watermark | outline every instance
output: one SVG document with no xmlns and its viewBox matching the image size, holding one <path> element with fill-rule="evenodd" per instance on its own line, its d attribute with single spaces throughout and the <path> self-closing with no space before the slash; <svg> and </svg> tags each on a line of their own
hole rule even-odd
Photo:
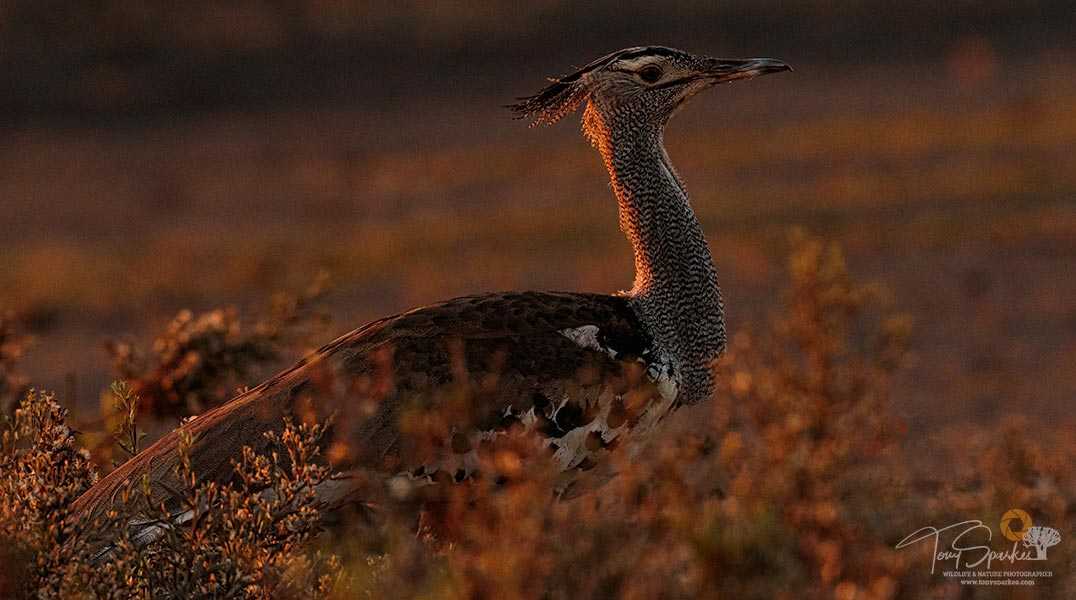
<svg viewBox="0 0 1076 600">
<path fill-rule="evenodd" d="M 921 543 L 932 544 L 931 574 L 940 568 L 944 577 L 955 579 L 967 585 L 1022 586 L 1034 585 L 1038 579 L 1052 577 L 1053 573 L 1042 564 L 1034 561 L 1048 561 L 1048 549 L 1060 543 L 1061 535 L 1057 529 L 1034 525 L 1029 512 L 1015 507 L 1002 514 L 999 525 L 1000 537 L 1007 541 L 993 544 L 994 530 L 981 520 L 968 520 L 941 527 L 926 526 L 903 538 L 896 546 L 897 550 Z M 996 549 L 1003 542 L 1005 547 Z"/>
</svg>

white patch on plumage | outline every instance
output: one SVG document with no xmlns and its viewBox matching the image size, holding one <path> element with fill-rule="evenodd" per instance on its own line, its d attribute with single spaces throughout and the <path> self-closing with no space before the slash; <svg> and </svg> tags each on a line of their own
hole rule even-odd
<svg viewBox="0 0 1076 600">
<path fill-rule="evenodd" d="M 537 417 L 535 412 L 535 408 L 532 406 L 529 410 L 519 417 L 520 422 L 526 427 L 529 428 L 533 426 L 537 421 Z"/>
<path fill-rule="evenodd" d="M 610 427 L 608 420 L 614 403 L 619 397 L 607 388 L 598 398 L 596 415 L 590 422 L 569 430 L 559 437 L 550 438 L 548 442 L 550 447 L 554 449 L 553 457 L 558 466 L 565 471 L 581 466 L 588 458 L 595 459 L 612 442 L 629 431 L 629 424 L 625 422 L 615 428 Z M 599 448 L 587 448 L 587 442 L 595 432 L 600 436 L 601 444 Z M 562 402 L 553 415 L 554 421 L 557 413 L 565 406 L 566 402 Z"/>
<path fill-rule="evenodd" d="M 601 437 L 603 444 L 608 444 L 628 429 L 626 424 L 612 430 L 606 422 L 611 404 L 605 403 L 599 416 L 589 423 L 573 429 L 550 443 L 556 449 L 553 457 L 563 471 L 578 467 L 587 457 L 598 453 L 586 447 L 587 440 L 592 432 L 598 433 Z"/>
<path fill-rule="evenodd" d="M 655 384 L 662 398 L 670 403 L 675 400 L 678 394 L 679 382 L 678 369 L 676 368 L 674 359 L 666 353 L 662 353 L 660 359 L 650 364 L 647 371 L 648 376 Z"/>
<path fill-rule="evenodd" d="M 603 353 L 614 359 L 617 357 L 617 352 L 610 348 L 603 346 L 599 340 L 599 327 L 595 325 L 585 325 L 577 328 L 568 328 L 558 331 L 563 335 L 582 348 L 588 349 Z"/>
</svg>

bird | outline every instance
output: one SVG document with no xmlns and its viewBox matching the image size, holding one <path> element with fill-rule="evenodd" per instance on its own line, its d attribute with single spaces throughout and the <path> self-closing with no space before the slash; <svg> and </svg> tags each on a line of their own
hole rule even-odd
<svg viewBox="0 0 1076 600">
<path fill-rule="evenodd" d="M 177 467 L 182 439 L 194 472 L 204 481 L 228 482 L 245 445 L 257 451 L 266 449 L 265 433 L 280 430 L 285 417 L 313 411 L 322 416 L 330 407 L 339 415 L 332 427 L 334 469 L 371 474 L 379 483 L 398 477 L 433 482 L 462 482 L 476 475 L 480 467 L 476 449 L 513 426 L 535 435 L 562 473 L 590 469 L 622 439 L 648 435 L 672 411 L 707 400 L 714 388 L 712 366 L 726 347 L 725 309 L 712 255 L 683 183 L 664 146 L 665 124 L 691 97 L 718 85 L 792 69 L 784 61 L 768 58 L 730 59 L 701 56 L 665 46 L 635 46 L 607 54 L 566 75 L 551 78 L 545 88 L 508 106 L 517 118 L 549 126 L 583 107 L 582 131 L 601 156 L 617 203 L 619 224 L 634 252 L 634 281 L 630 290 L 611 294 L 530 291 L 491 293 L 456 298 L 376 320 L 339 337 L 286 370 L 224 404 L 190 420 L 108 474 L 76 500 L 72 512 L 83 520 L 100 518 L 122 501 L 121 489 L 145 481 L 154 502 L 179 511 Z M 435 445 L 411 443 L 400 424 L 414 406 L 451 408 L 447 429 Z M 334 509 L 356 500 L 361 487 L 343 478 L 325 482 L 324 504 Z M 155 525 L 135 534 L 151 542 Z"/>
</svg>

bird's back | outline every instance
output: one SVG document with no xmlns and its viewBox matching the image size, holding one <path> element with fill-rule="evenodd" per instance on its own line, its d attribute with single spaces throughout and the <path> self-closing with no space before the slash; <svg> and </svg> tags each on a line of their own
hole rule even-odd
<svg viewBox="0 0 1076 600">
<path fill-rule="evenodd" d="M 466 480 L 476 467 L 475 448 L 516 423 L 542 437 L 563 469 L 585 468 L 622 434 L 641 422 L 654 422 L 673 404 L 645 374 L 656 356 L 650 340 L 626 297 L 592 294 L 522 292 L 462 297 L 373 322 L 341 337 L 256 388 L 184 424 L 105 477 L 75 503 L 81 519 L 101 517 L 115 503 L 124 487 L 148 477 L 154 499 L 176 508 L 175 490 L 183 489 L 174 472 L 179 459 L 180 430 L 190 434 L 189 459 L 200 480 L 227 482 L 243 446 L 263 451 L 269 442 L 263 433 L 280 429 L 287 415 L 302 421 L 334 414 L 328 453 L 336 468 L 391 476 L 403 472 L 433 479 Z M 418 415 L 437 415 L 445 425 L 438 440 L 413 439 L 401 424 Z M 353 496 L 334 490 L 339 499 Z"/>
</svg>

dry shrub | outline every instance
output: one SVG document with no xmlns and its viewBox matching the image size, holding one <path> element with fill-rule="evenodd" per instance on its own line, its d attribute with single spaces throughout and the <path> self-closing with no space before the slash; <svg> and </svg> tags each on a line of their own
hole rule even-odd
<svg viewBox="0 0 1076 600">
<path fill-rule="evenodd" d="M 49 395 L 32 393 L 26 397 L 4 435 L 0 467 L 0 597 L 77 598 L 254 598 L 323 597 L 331 587 L 338 566 L 334 557 L 303 549 L 320 530 L 321 515 L 313 489 L 330 475 L 318 459 L 325 426 L 285 423 L 281 433 L 271 435 L 269 453 L 260 456 L 247 449 L 235 464 L 235 480 L 227 485 L 200 481 L 185 458 L 176 470 L 184 484 L 178 505 L 168 506 L 153 501 L 148 482 L 140 481 L 122 492 L 126 512 L 112 511 L 104 522 L 82 523 L 69 518 L 71 503 L 97 479 L 87 453 L 75 447 L 73 432 L 63 423 L 66 413 Z M 179 448 L 184 459 L 191 442 L 187 437 Z M 137 431 L 127 439 L 138 440 Z"/>
<path fill-rule="evenodd" d="M 218 308 L 197 315 L 189 310 L 181 311 L 154 342 L 148 354 L 129 342 L 111 341 L 106 346 L 112 358 L 116 374 L 129 383 L 133 392 L 142 399 L 142 413 L 161 418 L 199 414 L 232 398 L 237 389 L 250 383 L 253 375 L 261 373 L 261 368 L 278 361 L 287 349 L 305 348 L 313 338 L 323 330 L 329 318 L 317 305 L 328 292 L 328 275 L 322 272 L 306 290 L 298 294 L 280 292 L 272 298 L 268 313 L 248 330 L 243 328 L 235 307 Z"/>
<path fill-rule="evenodd" d="M 892 371 L 901 364 L 910 325 L 908 317 L 886 313 L 881 290 L 852 282 L 839 247 L 796 233 L 793 238 L 787 308 L 764 336 L 736 335 L 722 369 L 715 410 L 720 434 L 717 457 L 728 479 L 728 496 L 716 504 L 708 521 L 707 557 L 721 590 L 763 597 L 778 593 L 792 597 L 848 597 L 885 599 L 895 597 L 906 569 L 905 558 L 892 549 L 894 540 L 919 527 L 913 521 L 923 515 L 908 505 L 907 480 L 898 443 L 905 427 L 888 409 Z M 776 539 L 783 547 L 778 554 L 771 551 Z"/>
<path fill-rule="evenodd" d="M 177 473 L 184 485 L 176 506 L 151 501 L 148 486 L 128 491 L 148 514 L 140 514 L 138 531 L 128 530 L 109 548 L 106 560 L 89 583 L 97 593 L 113 593 L 116 587 L 135 597 L 168 598 L 246 598 L 323 597 L 331 587 L 337 564 L 332 556 L 302 552 L 306 544 L 320 532 L 320 514 L 314 488 L 329 477 L 328 468 L 318 464 L 319 443 L 325 431 L 322 425 L 296 425 L 288 420 L 280 434 L 269 433 L 271 452 L 258 456 L 248 446 L 235 464 L 235 482 L 227 484 L 200 481 L 188 459 L 191 437 L 181 437 Z M 146 525 L 153 525 L 152 534 L 146 534 Z"/>
<path fill-rule="evenodd" d="M 63 548 L 82 532 L 67 517 L 71 503 L 96 481 L 96 472 L 87 452 L 75 445 L 75 434 L 65 423 L 67 412 L 47 393 L 30 391 L 15 411 L 14 418 L 6 422 L 0 443 L 0 597 L 9 597 L 36 590 L 43 596 L 58 591 L 62 572 L 80 567 Z"/>
</svg>

